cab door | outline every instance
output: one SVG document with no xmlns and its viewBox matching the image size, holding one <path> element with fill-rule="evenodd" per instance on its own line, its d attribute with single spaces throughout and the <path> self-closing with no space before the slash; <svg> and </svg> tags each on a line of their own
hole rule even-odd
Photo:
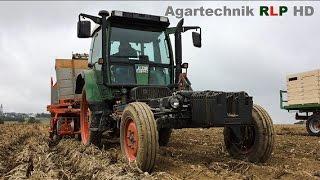
<svg viewBox="0 0 320 180">
<path fill-rule="evenodd" d="M 101 85 L 103 84 L 102 79 L 101 69 L 102 71 L 102 65 L 98 63 L 98 61 L 101 57 L 102 59 L 102 34 L 101 30 L 100 30 L 96 32 L 93 39 L 90 51 L 90 62 L 93 66 L 92 69 L 94 72 L 97 82 L 97 84 Z"/>
</svg>

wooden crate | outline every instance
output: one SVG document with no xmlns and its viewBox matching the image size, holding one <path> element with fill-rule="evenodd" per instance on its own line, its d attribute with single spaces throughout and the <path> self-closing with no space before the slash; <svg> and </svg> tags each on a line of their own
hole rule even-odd
<svg viewBox="0 0 320 180">
<path fill-rule="evenodd" d="M 88 65 L 88 60 L 82 59 L 56 59 L 55 70 L 56 68 L 57 89 L 58 93 L 58 97 L 60 100 L 63 99 L 69 99 L 78 98 L 82 95 L 79 95 L 75 94 L 75 85 L 77 76 L 84 70 L 87 69 Z"/>
<path fill-rule="evenodd" d="M 287 81 L 288 101 L 288 105 L 304 104 L 315 103 L 320 104 L 320 70 L 315 70 L 311 71 L 300 73 L 289 75 L 287 77 Z"/>
<path fill-rule="evenodd" d="M 82 69 L 87 69 L 88 65 L 88 60 L 84 59 L 56 59 L 56 60 L 55 68 L 58 69 L 65 68 Z"/>
</svg>

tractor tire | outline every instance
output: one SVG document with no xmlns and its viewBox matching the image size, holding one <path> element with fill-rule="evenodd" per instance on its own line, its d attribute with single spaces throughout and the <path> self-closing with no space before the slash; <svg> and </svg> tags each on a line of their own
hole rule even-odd
<svg viewBox="0 0 320 180">
<path fill-rule="evenodd" d="M 306 123 L 306 127 L 307 131 L 310 136 L 320 136 L 320 114 L 314 114 L 308 118 Z"/>
<path fill-rule="evenodd" d="M 80 124 L 81 140 L 83 145 L 87 146 L 91 144 L 96 145 L 94 146 L 100 147 L 102 134 L 100 131 L 94 131 L 90 130 L 90 123 L 92 119 L 92 116 L 89 108 L 88 103 L 86 99 L 86 95 L 85 91 L 83 91 L 82 96 L 82 100 L 80 104 Z"/>
<path fill-rule="evenodd" d="M 151 172 L 154 168 L 156 157 L 158 150 L 158 133 L 155 119 L 153 113 L 148 105 L 144 103 L 140 102 L 133 102 L 128 105 L 123 112 L 120 127 L 120 139 L 121 149 L 127 160 L 128 160 L 129 164 L 134 166 L 145 172 Z"/>
<path fill-rule="evenodd" d="M 238 159 L 246 160 L 250 162 L 257 163 L 262 163 L 267 161 L 271 156 L 273 150 L 274 144 L 274 133 L 273 124 L 271 118 L 265 110 L 261 106 L 253 104 L 252 115 L 253 125 L 249 126 L 243 125 L 235 128 L 240 128 L 234 131 L 232 127 L 226 126 L 224 129 L 224 140 L 226 149 L 231 156 Z M 241 134 L 242 140 L 240 140 L 234 132 L 240 132 Z"/>
<path fill-rule="evenodd" d="M 173 129 L 167 128 L 161 128 L 158 133 L 159 133 L 159 146 L 167 146 L 168 143 L 171 136 L 172 130 Z"/>
</svg>

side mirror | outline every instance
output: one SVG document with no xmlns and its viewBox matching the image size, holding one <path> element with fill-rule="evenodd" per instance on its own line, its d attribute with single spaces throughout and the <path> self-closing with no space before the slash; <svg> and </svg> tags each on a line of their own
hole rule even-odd
<svg viewBox="0 0 320 180">
<path fill-rule="evenodd" d="M 192 32 L 193 45 L 196 47 L 200 48 L 201 46 L 201 34 L 196 32 Z"/>
<path fill-rule="evenodd" d="M 87 38 L 91 37 L 91 22 L 89 21 L 78 21 L 77 26 L 77 34 L 78 38 Z"/>
<path fill-rule="evenodd" d="M 182 68 L 187 69 L 188 69 L 188 63 L 183 63 L 181 66 Z"/>
</svg>

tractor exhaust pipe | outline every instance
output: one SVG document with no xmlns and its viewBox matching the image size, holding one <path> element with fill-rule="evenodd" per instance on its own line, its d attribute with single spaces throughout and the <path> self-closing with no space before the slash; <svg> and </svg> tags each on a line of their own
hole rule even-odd
<svg viewBox="0 0 320 180">
<path fill-rule="evenodd" d="M 176 28 L 175 35 L 175 56 L 176 68 L 175 79 L 175 83 L 177 84 L 179 80 L 180 73 L 182 73 L 182 67 L 181 69 L 182 59 L 182 41 L 181 34 L 183 31 L 183 27 L 184 19 L 181 19 L 178 23 Z"/>
</svg>

